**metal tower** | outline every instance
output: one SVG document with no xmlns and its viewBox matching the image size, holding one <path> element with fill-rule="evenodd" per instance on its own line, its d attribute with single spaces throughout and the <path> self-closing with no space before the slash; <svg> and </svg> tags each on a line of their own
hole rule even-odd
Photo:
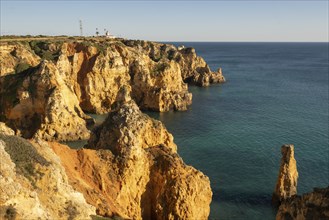
<svg viewBox="0 0 329 220">
<path fill-rule="evenodd" d="M 82 24 L 82 20 L 79 20 L 80 28 L 80 35 L 83 36 L 83 29 Z"/>
</svg>

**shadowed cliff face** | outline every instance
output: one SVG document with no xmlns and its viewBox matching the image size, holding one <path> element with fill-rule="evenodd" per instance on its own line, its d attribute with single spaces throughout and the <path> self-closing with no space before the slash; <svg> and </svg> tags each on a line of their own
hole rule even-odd
<svg viewBox="0 0 329 220">
<path fill-rule="evenodd" d="M 40 137 L 46 140 L 68 140 L 85 139 L 89 137 L 89 132 L 86 126 L 86 121 L 89 117 L 85 115 L 79 106 L 79 102 L 76 96 L 70 88 L 64 82 L 53 62 L 43 61 L 39 66 L 28 69 L 18 74 L 5 76 L 0 78 L 0 101 L 1 103 L 0 108 L 1 120 L 5 121 L 11 127 L 16 129 L 19 134 L 26 138 L 30 138 L 34 136 Z"/>
<path fill-rule="evenodd" d="M 300 196 L 294 196 L 288 199 L 283 201 L 279 207 L 276 217 L 277 220 L 293 220 L 291 219 L 306 220 L 329 219 L 329 186 L 326 188 L 315 188 L 313 192 L 307 193 Z"/>
<path fill-rule="evenodd" d="M 15 44 L 0 44 L 0 77 L 6 75 L 18 73 L 30 67 L 33 67 L 39 64 L 41 60 L 40 57 L 35 54 L 30 48 L 27 44 L 17 43 Z"/>
</svg>

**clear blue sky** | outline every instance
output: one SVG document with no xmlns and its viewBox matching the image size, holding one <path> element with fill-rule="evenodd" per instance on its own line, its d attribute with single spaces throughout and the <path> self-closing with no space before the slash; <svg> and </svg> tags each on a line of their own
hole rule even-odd
<svg viewBox="0 0 329 220">
<path fill-rule="evenodd" d="M 1 35 L 15 34 L 20 35 L 30 34 L 35 35 L 41 34 L 48 35 L 79 35 L 79 18 L 83 23 L 83 30 L 85 35 L 94 35 L 97 26 L 102 33 L 104 28 L 109 29 L 112 34 L 126 38 L 165 41 L 328 41 L 328 1 L 207 1 L 76 1 L 19 1 L 1 0 Z"/>
</svg>

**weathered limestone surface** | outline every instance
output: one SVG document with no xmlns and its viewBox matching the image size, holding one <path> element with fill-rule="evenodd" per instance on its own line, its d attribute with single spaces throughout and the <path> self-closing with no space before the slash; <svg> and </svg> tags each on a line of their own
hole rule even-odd
<svg viewBox="0 0 329 220">
<path fill-rule="evenodd" d="M 16 132 L 26 138 L 37 136 L 49 140 L 56 140 L 63 141 L 68 140 L 87 139 L 89 135 L 87 125 L 93 121 L 83 112 L 98 113 L 107 113 L 111 111 L 111 106 L 116 100 L 121 88 L 130 88 L 132 97 L 141 109 L 164 112 L 172 110 L 185 111 L 192 102 L 192 94 L 188 92 L 187 82 L 204 86 L 214 83 L 224 81 L 221 73 L 212 73 L 203 59 L 195 54 L 194 49 L 178 49 L 172 45 L 149 42 L 117 40 L 119 41 L 88 41 L 76 42 L 72 41 L 52 42 L 34 41 L 22 43 L 14 42 L 1 44 L 2 51 L 1 55 L 2 65 L 0 81 L 0 121 L 4 122 Z"/>
<path fill-rule="evenodd" d="M 12 129 L 7 126 L 6 125 L 5 123 L 1 122 L 0 123 L 0 134 L 9 135 L 15 135 L 15 133 Z"/>
<path fill-rule="evenodd" d="M 85 115 L 79 106 L 79 102 L 76 96 L 70 88 L 65 84 L 53 62 L 43 61 L 40 65 L 17 74 L 5 76 L 0 78 L 0 110 L 1 118 L 8 125 L 26 138 L 30 138 L 34 136 L 41 137 L 46 140 L 68 140 L 87 139 L 90 133 L 86 126 L 90 116 Z"/>
<path fill-rule="evenodd" d="M 95 208 L 87 204 L 82 194 L 72 188 L 69 184 L 65 169 L 61 166 L 59 158 L 56 156 L 47 143 L 42 141 L 30 142 L 22 138 L 0 134 L 0 156 L 1 160 L 0 173 L 0 219 L 84 219 L 90 219 L 90 215 L 95 215 Z"/>
<path fill-rule="evenodd" d="M 307 193 L 300 196 L 294 196 L 288 199 L 283 201 L 279 207 L 276 217 L 277 220 L 290 220 L 294 219 L 301 220 L 322 220 L 329 219 L 329 186 L 326 188 L 315 188 L 313 192 Z"/>
<path fill-rule="evenodd" d="M 178 63 L 180 68 L 182 77 L 184 81 L 193 84 L 200 86 L 208 86 L 213 83 L 221 83 L 225 82 L 225 79 L 220 68 L 216 72 L 212 72 L 207 64 L 202 57 L 198 56 L 197 55 L 194 48 L 184 48 L 186 47 L 178 48 L 169 44 L 165 44 L 143 41 L 135 41 L 127 40 L 123 42 L 128 46 L 135 48 L 142 52 L 147 54 L 151 59 L 157 62 L 163 60 L 170 60 Z"/>
<path fill-rule="evenodd" d="M 272 199 L 274 204 L 278 204 L 282 201 L 291 197 L 297 194 L 297 187 L 298 173 L 297 168 L 296 161 L 294 157 L 294 146 L 292 145 L 284 145 L 281 147 L 281 151 L 282 155 L 280 169 L 277 182 L 274 193 L 273 194 L 273 199 Z"/>
<path fill-rule="evenodd" d="M 105 113 L 111 111 L 111 105 L 115 102 L 118 91 L 123 87 L 132 87 L 133 93 L 133 97 L 141 108 L 157 111 L 182 110 L 186 110 L 187 106 L 191 104 L 192 96 L 188 91 L 187 86 L 183 81 L 181 74 L 180 67 L 177 62 L 166 60 L 156 62 L 145 54 L 133 48 L 126 46 L 119 42 L 109 44 L 102 44 L 100 49 L 93 46 L 63 44 L 61 55 L 57 63 L 57 67 L 63 74 L 67 76 L 67 84 L 71 85 L 77 96 L 80 101 L 80 106 L 84 111 L 98 113 Z M 69 62 L 69 57 L 72 57 L 72 63 Z"/>
<path fill-rule="evenodd" d="M 96 206 L 99 214 L 110 216 L 116 214 L 120 216 L 136 219 L 207 219 L 210 211 L 209 207 L 212 195 L 209 179 L 203 174 L 192 167 L 185 165 L 177 153 L 172 136 L 159 121 L 153 120 L 141 112 L 132 99 L 120 104 L 110 113 L 104 124 L 95 129 L 88 143 L 88 148 L 98 150 L 96 154 L 87 149 L 79 150 L 76 155 L 70 148 L 63 151 L 62 148 L 55 150 L 61 158 L 71 154 L 73 159 L 62 159 L 64 164 L 75 160 L 91 168 L 77 166 L 77 170 L 72 170 L 72 183 L 76 190 L 83 191 L 87 201 Z M 85 186 L 97 186 L 94 194 L 80 188 L 94 188 Z M 97 200 L 95 195 L 102 194 L 103 201 Z M 85 169 L 89 174 L 81 176 Z M 100 170 L 92 168 L 102 166 Z M 65 167 L 70 167 L 67 163 Z"/>
<path fill-rule="evenodd" d="M 40 57 L 36 55 L 30 50 L 29 46 L 21 44 L 22 43 L 16 43 L 14 44 L 0 44 L 0 76 L 17 73 L 17 71 L 23 70 L 21 69 L 23 68 L 32 67 L 38 65 L 40 62 Z"/>
</svg>

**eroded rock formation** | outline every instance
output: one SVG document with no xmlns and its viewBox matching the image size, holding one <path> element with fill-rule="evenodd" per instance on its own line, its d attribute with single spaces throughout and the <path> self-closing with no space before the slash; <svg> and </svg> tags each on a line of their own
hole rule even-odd
<svg viewBox="0 0 329 220">
<path fill-rule="evenodd" d="M 192 102 L 192 94 L 188 92 L 187 82 L 203 86 L 224 81 L 221 71 L 211 72 L 209 67 L 202 58 L 197 56 L 194 50 L 190 48 L 178 49 L 172 45 L 141 41 L 118 41 L 84 41 L 80 42 L 34 41 L 18 43 L 2 43 L 1 61 L 0 96 L 0 121 L 4 122 L 24 137 L 29 138 L 35 136 L 41 137 L 47 140 L 68 140 L 87 139 L 89 135 L 87 124 L 92 120 L 83 112 L 96 113 L 108 113 L 116 99 L 121 88 L 128 87 L 132 90 L 132 97 L 141 109 L 163 112 L 173 110 L 186 110 Z"/>
<path fill-rule="evenodd" d="M 126 46 L 119 42 L 116 43 L 96 45 L 87 46 L 80 44 L 64 44 L 62 48 L 62 54 L 57 62 L 58 69 L 66 75 L 70 85 L 74 85 L 73 88 L 79 98 L 81 108 L 85 111 L 97 113 L 105 113 L 111 111 L 111 105 L 115 102 L 118 91 L 125 86 L 131 86 L 133 91 L 133 97 L 138 104 L 143 109 L 148 109 L 156 111 L 182 110 L 186 110 L 187 106 L 191 104 L 192 96 L 188 91 L 187 86 L 183 81 L 181 74 L 180 67 L 177 62 L 166 60 L 156 62 L 144 53 L 132 48 Z M 72 55 L 72 64 L 70 65 L 69 59 Z"/>
<path fill-rule="evenodd" d="M 197 55 L 194 48 L 184 48 L 186 47 L 177 48 L 174 46 L 169 44 L 165 44 L 143 41 L 138 41 L 126 40 L 122 42 L 126 45 L 135 48 L 142 52 L 146 54 L 153 60 L 156 62 L 163 60 L 169 60 L 178 63 L 180 68 L 182 77 L 184 81 L 193 84 L 200 86 L 208 86 L 213 83 L 220 83 L 225 82 L 225 79 L 220 68 L 216 72 L 212 72 L 210 68 L 203 58 Z"/>
<path fill-rule="evenodd" d="M 274 204 L 280 204 L 280 202 L 293 196 L 297 194 L 297 187 L 298 173 L 297 168 L 296 161 L 294 157 L 294 146 L 292 145 L 283 145 L 281 148 L 281 152 L 282 156 L 281 160 L 280 169 L 277 182 L 273 196 L 272 200 Z"/>
<path fill-rule="evenodd" d="M 294 219 L 303 220 L 322 220 L 329 219 L 329 186 L 326 188 L 315 188 L 313 192 L 307 193 L 300 196 L 294 196 L 290 198 L 283 201 L 280 206 L 277 213 L 276 218 L 278 220 L 290 220 Z"/>
<path fill-rule="evenodd" d="M 5 75 L 18 73 L 28 68 L 33 67 L 39 64 L 40 62 L 40 57 L 33 53 L 30 49 L 28 45 L 20 43 L 10 43 L 12 44 L 1 43 L 0 46 L 0 76 L 4 76 Z"/>
<path fill-rule="evenodd" d="M 39 66 L 29 69 L 17 74 L 5 76 L 0 78 L 0 112 L 2 120 L 6 122 L 9 127 L 13 128 L 25 138 L 30 138 L 34 136 L 41 137 L 46 140 L 68 140 L 87 139 L 89 136 L 89 130 L 86 128 L 87 122 L 91 118 L 84 114 L 79 105 L 79 101 L 71 89 L 65 84 L 53 62 L 43 61 Z"/>
<path fill-rule="evenodd" d="M 159 121 L 153 120 L 141 112 L 132 99 L 120 105 L 110 113 L 104 124 L 96 128 L 88 144 L 88 148 L 97 149 L 97 152 L 86 149 L 75 151 L 67 148 L 55 147 L 55 151 L 62 159 L 63 164 L 67 168 L 72 184 L 76 190 L 83 192 L 88 202 L 96 207 L 99 214 L 110 216 L 116 214 L 120 216 L 135 219 L 207 219 L 210 211 L 209 207 L 212 195 L 209 179 L 203 174 L 192 167 L 185 165 L 177 153 L 172 136 Z M 69 164 L 73 161 L 76 165 Z"/>
<path fill-rule="evenodd" d="M 0 123 L 0 134 L 9 135 L 15 135 L 15 133 L 12 129 L 7 126 L 6 125 L 5 123 L 1 122 Z"/>
<path fill-rule="evenodd" d="M 70 186 L 64 169 L 61 165 L 59 159 L 54 153 L 47 143 L 39 140 L 31 143 L 22 138 L 0 134 L 0 156 L 1 160 L 0 173 L 0 219 L 90 219 L 90 215 L 95 215 L 95 208 L 87 204 L 82 194 L 75 190 Z"/>
</svg>

